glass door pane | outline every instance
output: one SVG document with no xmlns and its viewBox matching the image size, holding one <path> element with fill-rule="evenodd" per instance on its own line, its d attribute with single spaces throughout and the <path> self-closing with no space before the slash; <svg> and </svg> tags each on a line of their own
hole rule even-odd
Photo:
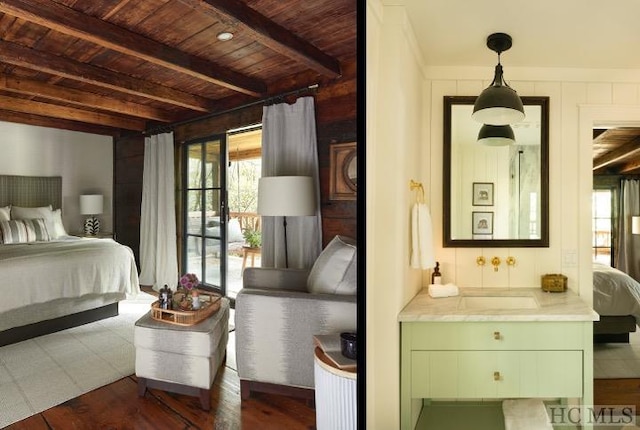
<svg viewBox="0 0 640 430">
<path fill-rule="evenodd" d="M 185 258 L 184 265 L 186 272 L 195 273 L 204 286 L 226 293 L 225 279 L 226 239 L 225 193 L 223 191 L 224 173 L 226 155 L 223 149 L 226 142 L 224 136 L 205 139 L 186 144 L 185 170 L 186 174 L 185 199 L 185 227 L 186 237 L 184 243 L 185 248 L 184 252 Z"/>
</svg>

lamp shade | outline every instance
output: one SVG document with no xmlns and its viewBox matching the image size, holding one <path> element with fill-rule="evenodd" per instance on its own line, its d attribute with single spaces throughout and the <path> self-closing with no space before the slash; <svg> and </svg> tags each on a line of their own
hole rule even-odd
<svg viewBox="0 0 640 430">
<path fill-rule="evenodd" d="M 487 47 L 498 54 L 498 63 L 495 68 L 494 78 L 492 84 L 479 95 L 475 102 L 472 117 L 475 120 L 484 124 L 495 125 L 506 125 L 516 123 L 522 121 L 525 116 L 523 104 L 520 98 L 515 91 L 506 84 L 503 78 L 503 69 L 500 63 L 500 54 L 512 47 L 512 37 L 505 33 L 493 33 L 487 37 Z"/>
<path fill-rule="evenodd" d="M 497 126 L 484 124 L 480 129 L 477 142 L 480 144 L 490 146 L 506 146 L 515 143 L 515 136 L 512 128 L 508 125 Z"/>
<path fill-rule="evenodd" d="M 515 90 L 510 87 L 504 82 L 502 74 L 502 67 L 499 63 L 496 67 L 494 79 L 491 85 L 481 92 L 475 102 L 472 117 L 475 120 L 484 124 L 495 125 L 504 125 L 516 123 L 522 121 L 525 117 L 524 109 L 522 101 Z"/>
<path fill-rule="evenodd" d="M 632 216 L 632 221 L 631 225 L 632 229 L 632 234 L 636 235 L 640 234 L 640 216 Z"/>
<path fill-rule="evenodd" d="M 83 215 L 91 215 L 102 214 L 103 210 L 103 195 L 95 194 L 90 195 L 80 195 L 80 213 Z"/>
<path fill-rule="evenodd" d="M 308 216 L 315 215 L 317 210 L 316 203 L 316 194 L 312 177 L 304 176 L 275 176 L 273 177 L 263 177 L 259 179 L 258 192 L 258 206 L 257 210 L 260 215 L 267 216 Z"/>
</svg>

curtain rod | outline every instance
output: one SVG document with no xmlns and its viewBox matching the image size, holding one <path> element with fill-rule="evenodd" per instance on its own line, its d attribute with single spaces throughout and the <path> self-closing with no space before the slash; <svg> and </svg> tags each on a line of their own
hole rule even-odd
<svg viewBox="0 0 640 430">
<path fill-rule="evenodd" d="M 316 83 L 303 88 L 290 91 L 251 102 L 232 108 L 221 111 L 208 114 L 199 117 L 163 125 L 159 125 L 143 131 L 142 135 L 151 135 L 163 132 L 171 131 L 176 127 L 208 119 L 213 117 L 232 112 L 242 109 L 260 104 L 266 104 L 283 98 L 288 96 L 300 94 L 309 91 L 317 89 L 320 85 Z"/>
</svg>

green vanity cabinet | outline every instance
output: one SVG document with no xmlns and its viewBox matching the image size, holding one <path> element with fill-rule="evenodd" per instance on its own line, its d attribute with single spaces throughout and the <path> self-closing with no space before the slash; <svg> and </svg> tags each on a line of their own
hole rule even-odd
<svg viewBox="0 0 640 430">
<path fill-rule="evenodd" d="M 450 410 L 456 411 L 454 401 L 464 400 L 459 413 L 468 413 L 462 406 L 475 402 L 481 404 L 489 399 L 494 399 L 496 414 L 501 414 L 500 399 L 511 398 L 578 399 L 578 403 L 592 405 L 593 386 L 592 372 L 592 320 L 597 317 L 585 304 L 582 313 L 555 314 L 558 308 L 542 306 L 528 315 L 513 311 L 500 311 L 494 314 L 489 312 L 472 314 L 468 312 L 451 313 L 451 305 L 447 314 L 417 314 L 410 309 L 400 315 L 401 345 L 401 430 L 410 430 L 418 421 L 420 430 L 437 428 L 426 419 L 418 419 L 420 414 L 442 401 L 448 401 Z M 478 429 L 486 428 L 480 422 L 473 425 Z M 423 305 L 428 299 L 420 297 Z M 487 424 L 488 429 L 496 424 Z M 544 312 L 552 310 L 551 315 Z"/>
</svg>

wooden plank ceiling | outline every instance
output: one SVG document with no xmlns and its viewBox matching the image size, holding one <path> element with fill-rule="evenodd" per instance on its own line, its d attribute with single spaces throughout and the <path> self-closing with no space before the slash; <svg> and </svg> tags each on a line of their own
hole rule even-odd
<svg viewBox="0 0 640 430">
<path fill-rule="evenodd" d="M 596 175 L 636 175 L 640 174 L 640 128 L 633 128 L 628 128 L 595 129 L 593 137 L 593 173 Z"/>
<path fill-rule="evenodd" d="M 339 80 L 346 69 L 355 69 L 356 45 L 356 2 L 349 0 L 300 1 L 286 0 L 0 0 L 0 120 L 111 135 L 142 131 L 159 125 L 182 121 L 221 111 L 270 96 L 316 84 L 321 85 Z M 216 36 L 229 31 L 234 37 L 228 41 L 220 41 Z"/>
</svg>

